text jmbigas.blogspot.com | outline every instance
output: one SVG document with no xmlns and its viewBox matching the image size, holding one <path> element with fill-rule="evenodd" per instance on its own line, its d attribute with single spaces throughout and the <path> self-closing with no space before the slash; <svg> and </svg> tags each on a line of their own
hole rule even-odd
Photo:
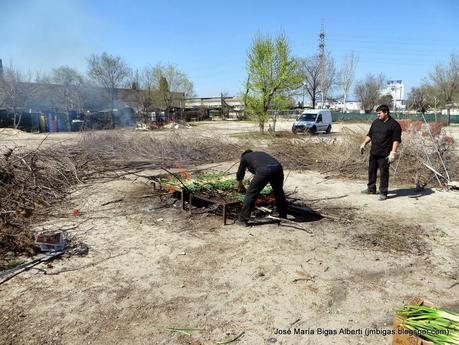
<svg viewBox="0 0 459 345">
<path fill-rule="evenodd" d="M 275 335 L 314 335 L 327 336 L 350 335 L 359 335 L 370 336 L 374 335 L 383 336 L 387 336 L 396 334 L 396 333 L 400 334 L 421 335 L 415 332 L 401 329 L 396 331 L 392 329 L 368 328 L 359 328 L 355 329 L 349 328 L 329 329 L 325 328 L 289 328 L 285 329 L 277 328 L 273 331 Z"/>
</svg>

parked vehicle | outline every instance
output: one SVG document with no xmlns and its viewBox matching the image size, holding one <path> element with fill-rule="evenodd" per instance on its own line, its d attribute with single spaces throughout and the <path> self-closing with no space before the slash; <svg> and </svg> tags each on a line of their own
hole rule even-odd
<svg viewBox="0 0 459 345">
<path fill-rule="evenodd" d="M 330 110 L 326 109 L 312 109 L 304 111 L 292 126 L 292 133 L 299 133 L 303 132 L 314 133 L 323 131 L 330 134 L 332 126 L 332 118 Z"/>
</svg>

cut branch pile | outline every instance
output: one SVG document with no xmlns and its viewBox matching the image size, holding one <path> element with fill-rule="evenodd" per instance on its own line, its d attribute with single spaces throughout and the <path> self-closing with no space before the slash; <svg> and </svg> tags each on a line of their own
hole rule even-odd
<svg viewBox="0 0 459 345">
<path fill-rule="evenodd" d="M 33 237 L 29 230 L 30 218 L 37 209 L 50 206 L 54 203 L 63 199 L 71 186 L 92 179 L 106 176 L 116 178 L 122 173 L 129 174 L 139 165 L 157 168 L 168 166 L 173 167 L 179 164 L 186 165 L 225 161 L 236 158 L 240 153 L 241 149 L 238 145 L 215 138 L 201 138 L 194 136 L 183 137 L 175 133 L 160 138 L 154 137 L 154 133 L 127 133 L 113 131 L 105 133 L 85 133 L 78 145 L 65 145 L 51 146 L 30 151 L 24 151 L 19 148 L 0 148 L 0 270 L 2 266 L 2 258 L 7 252 L 32 254 L 34 252 Z"/>
<path fill-rule="evenodd" d="M 359 148 L 365 137 L 367 131 L 345 129 L 342 136 L 338 138 L 331 138 L 307 137 L 303 139 L 288 140 L 284 139 L 274 140 L 269 149 L 274 156 L 278 157 L 285 167 L 290 169 L 309 170 L 316 170 L 327 174 L 350 178 L 367 179 L 369 152 L 369 146 L 364 155 L 360 155 Z M 419 187 L 424 187 L 433 181 L 439 185 L 431 168 L 445 176 L 444 165 L 449 173 L 450 179 L 459 178 L 459 166 L 455 150 L 456 145 L 453 139 L 445 134 L 444 130 L 439 131 L 435 126 L 433 141 L 426 130 L 422 131 L 416 127 L 403 133 L 401 146 L 398 151 L 398 156 L 396 160 L 391 166 L 391 181 L 398 183 L 413 183 Z M 445 185 L 445 179 L 440 179 L 441 185 Z"/>
<path fill-rule="evenodd" d="M 154 132 L 143 132 L 137 133 L 118 131 L 111 131 L 106 133 L 92 132 L 85 133 L 81 140 L 80 147 L 87 152 L 92 152 L 98 157 L 100 167 L 109 164 L 108 168 L 119 167 L 133 167 L 150 165 L 152 168 L 186 166 L 217 162 L 228 161 L 239 157 L 242 149 L 241 145 L 220 138 L 199 136 L 195 133 L 171 132 L 164 136 L 159 136 Z"/>
<path fill-rule="evenodd" d="M 33 239 L 31 233 L 23 230 L 28 226 L 30 217 L 36 209 L 49 206 L 54 202 L 62 199 L 68 187 L 79 182 L 81 173 L 84 169 L 84 160 L 77 153 L 66 147 L 57 147 L 22 153 L 18 148 L 7 149 L 0 157 L 0 256 L 8 251 L 33 253 Z"/>
</svg>

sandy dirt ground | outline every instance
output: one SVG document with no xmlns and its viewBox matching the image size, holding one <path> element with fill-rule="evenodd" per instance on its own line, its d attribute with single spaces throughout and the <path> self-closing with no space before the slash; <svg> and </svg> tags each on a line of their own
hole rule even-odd
<svg viewBox="0 0 459 345">
<path fill-rule="evenodd" d="M 33 149 L 39 146 L 44 147 L 63 144 L 73 144 L 81 140 L 83 133 L 67 132 L 34 134 L 12 129 L 0 128 L 0 147 L 18 147 L 22 148 Z M 259 131 L 258 126 L 252 122 L 246 121 L 205 121 L 197 123 L 192 123 L 191 128 L 185 129 L 169 129 L 159 130 L 154 132 L 154 136 L 167 136 L 172 132 L 179 133 L 184 132 L 189 134 L 194 133 L 200 137 L 225 136 L 231 137 L 235 134 L 244 133 L 255 133 Z M 361 123 L 333 123 L 331 135 L 319 134 L 318 136 L 322 138 L 331 137 L 342 132 L 344 129 L 357 131 L 369 128 L 369 124 Z M 290 119 L 282 119 L 277 121 L 276 130 L 281 131 L 290 131 L 294 120 Z M 447 134 L 459 141 L 459 126 L 453 125 L 445 129 Z M 133 129 L 123 129 L 119 132 L 133 132 Z"/>
<path fill-rule="evenodd" d="M 37 217 L 34 230 L 65 230 L 73 244 L 83 243 L 90 248 L 86 256 L 67 256 L 23 273 L 0 286 L 0 344 L 213 344 L 234 338 L 242 332 L 243 336 L 232 344 L 391 344 L 391 337 L 380 334 L 391 329 L 394 310 L 418 295 L 457 311 L 459 304 L 459 192 L 429 189 L 417 194 L 411 186 L 393 186 L 386 202 L 378 202 L 377 196 L 359 194 L 366 182 L 331 178 L 314 171 L 287 172 L 286 189 L 324 215 L 323 219 L 294 225 L 260 224 L 245 229 L 235 225 L 223 226 L 217 216 L 196 209 L 192 216 L 181 210 L 171 197 L 154 191 L 145 179 L 128 176 L 118 179 L 76 186 L 66 201 Z M 240 123 L 217 132 L 214 123 L 201 125 L 219 135 L 252 130 L 253 125 Z M 324 335 L 342 329 L 361 331 L 379 329 L 378 335 Z M 295 328 L 315 332 L 308 335 L 276 335 L 277 329 L 294 331 Z M 191 336 L 167 331 L 167 327 L 196 328 Z M 79 217 L 71 216 L 74 206 L 82 210 Z M 234 162 L 219 165 L 219 170 L 229 168 Z"/>
</svg>

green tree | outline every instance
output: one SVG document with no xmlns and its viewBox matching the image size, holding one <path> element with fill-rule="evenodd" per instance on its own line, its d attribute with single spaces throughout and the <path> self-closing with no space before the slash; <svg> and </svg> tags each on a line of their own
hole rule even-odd
<svg viewBox="0 0 459 345">
<path fill-rule="evenodd" d="M 264 132 L 265 124 L 269 119 L 268 110 L 276 110 L 273 108 L 279 102 L 274 102 L 277 96 L 287 97 L 300 87 L 303 78 L 299 70 L 299 61 L 291 56 L 289 45 L 284 35 L 279 35 L 273 39 L 269 36 L 265 36 L 257 35 L 254 39 L 248 53 L 247 64 L 247 72 L 248 76 L 246 84 L 246 91 L 243 98 L 247 114 L 257 122 L 261 132 Z"/>
<path fill-rule="evenodd" d="M 159 106 L 164 109 L 169 109 L 173 106 L 184 108 L 183 97 L 194 97 L 195 95 L 193 83 L 185 72 L 181 70 L 176 66 L 172 64 L 165 64 L 159 63 L 154 66 L 146 67 L 143 72 L 142 79 L 142 89 L 146 91 L 147 97 L 151 99 L 151 102 Z M 178 93 L 181 93 L 183 96 L 179 98 Z"/>
<path fill-rule="evenodd" d="M 172 99 L 168 81 L 165 77 L 161 75 L 160 77 L 159 86 L 159 91 L 160 103 L 165 107 L 167 111 L 170 109 L 172 103 Z"/>
<path fill-rule="evenodd" d="M 295 106 L 295 102 L 294 98 L 289 95 L 276 95 L 273 99 L 271 107 L 273 109 L 273 113 L 271 117 L 273 122 L 272 131 L 276 131 L 276 125 L 279 113 L 279 111 L 286 110 L 290 108 Z"/>
</svg>

